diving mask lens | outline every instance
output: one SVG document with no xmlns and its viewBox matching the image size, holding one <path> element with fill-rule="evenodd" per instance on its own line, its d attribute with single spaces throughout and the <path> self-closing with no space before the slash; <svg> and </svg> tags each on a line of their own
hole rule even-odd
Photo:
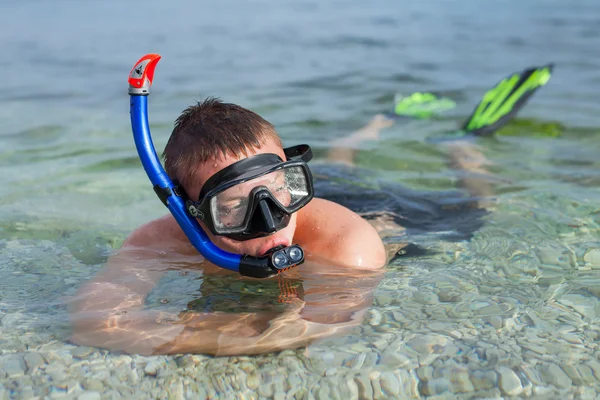
<svg viewBox="0 0 600 400">
<path fill-rule="evenodd" d="M 255 203 L 253 196 L 256 188 L 264 189 L 269 192 L 269 197 L 276 202 L 281 209 L 287 212 L 293 212 L 307 200 L 311 197 L 311 192 L 306 174 L 305 169 L 299 166 L 288 166 L 237 184 L 220 192 L 210 200 L 210 209 L 215 229 L 220 233 L 227 233 L 234 232 L 244 227 Z"/>
</svg>

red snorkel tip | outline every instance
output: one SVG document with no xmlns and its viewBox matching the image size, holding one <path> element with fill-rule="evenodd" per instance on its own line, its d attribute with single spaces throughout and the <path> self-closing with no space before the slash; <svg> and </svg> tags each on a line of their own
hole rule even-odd
<svg viewBox="0 0 600 400">
<path fill-rule="evenodd" d="M 128 81 L 129 83 L 129 94 L 148 95 L 150 87 L 151 87 L 155 69 L 157 64 L 161 57 L 159 54 L 146 54 L 135 64 L 130 73 Z"/>
</svg>

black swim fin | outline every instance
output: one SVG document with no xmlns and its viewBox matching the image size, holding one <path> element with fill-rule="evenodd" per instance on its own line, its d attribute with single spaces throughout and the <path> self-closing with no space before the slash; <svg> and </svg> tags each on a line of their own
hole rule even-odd
<svg viewBox="0 0 600 400">
<path fill-rule="evenodd" d="M 477 136 L 485 136 L 490 135 L 505 125 L 514 116 L 533 94 L 538 88 L 546 84 L 551 76 L 553 68 L 553 63 L 542 67 L 536 67 L 527 69 L 521 72 L 515 73 L 503 79 L 493 88 L 486 92 L 483 98 L 463 126 L 462 131 L 467 134 L 471 134 Z"/>
</svg>

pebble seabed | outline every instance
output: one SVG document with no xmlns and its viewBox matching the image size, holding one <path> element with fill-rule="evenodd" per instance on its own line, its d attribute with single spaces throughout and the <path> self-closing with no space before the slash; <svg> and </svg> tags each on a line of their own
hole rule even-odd
<svg viewBox="0 0 600 400">
<path fill-rule="evenodd" d="M 362 325 L 349 335 L 326 339 L 304 348 L 260 356 L 220 357 L 193 355 L 143 357 L 119 354 L 68 344 L 69 326 L 62 300 L 75 292 L 78 286 L 95 272 L 80 268 L 64 268 L 78 262 L 68 249 L 49 241 L 17 240 L 0 242 L 2 253 L 0 271 L 5 278 L 0 285 L 0 399 L 71 398 L 86 400 L 121 398 L 199 399 L 210 398 L 237 399 L 344 399 L 429 398 L 433 399 L 482 398 L 596 399 L 600 392 L 600 352 L 598 348 L 600 304 L 600 242 L 584 242 L 578 247 L 539 242 L 535 246 L 506 239 L 486 249 L 487 237 L 498 237 L 491 227 L 482 231 L 478 240 L 464 245 L 464 254 L 453 244 L 434 260 L 412 261 L 409 266 L 391 266 L 375 293 L 375 301 Z M 49 299 L 45 307 L 23 304 L 34 293 L 38 299 Z"/>
</svg>

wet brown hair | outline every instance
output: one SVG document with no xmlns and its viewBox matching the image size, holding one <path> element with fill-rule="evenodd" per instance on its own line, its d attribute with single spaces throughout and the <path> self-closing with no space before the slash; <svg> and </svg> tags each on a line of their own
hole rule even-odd
<svg viewBox="0 0 600 400">
<path fill-rule="evenodd" d="M 226 103 L 214 98 L 209 98 L 204 101 L 189 107 L 178 117 L 171 135 L 164 149 L 163 156 L 166 171 L 169 177 L 185 185 L 194 179 L 198 164 L 230 155 L 240 157 L 249 155 L 249 150 L 258 149 L 269 139 L 274 139 L 281 147 L 281 141 L 272 124 L 253 112 L 235 104 Z"/>
</svg>

